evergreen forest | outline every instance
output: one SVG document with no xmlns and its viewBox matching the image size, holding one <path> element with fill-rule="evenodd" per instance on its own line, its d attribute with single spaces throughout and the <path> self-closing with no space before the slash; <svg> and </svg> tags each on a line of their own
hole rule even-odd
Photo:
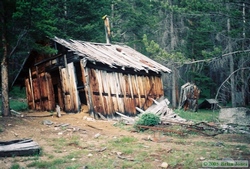
<svg viewBox="0 0 250 169">
<path fill-rule="evenodd" d="M 102 17 L 107 14 L 110 22 L 111 36 L 111 43 L 124 43 L 151 58 L 170 68 L 172 73 L 164 76 L 165 97 L 169 98 L 173 107 L 177 107 L 178 101 L 178 94 L 182 85 L 188 82 L 193 83 L 201 90 L 200 98 L 215 98 L 224 106 L 228 105 L 233 107 L 250 105 L 250 8 L 250 2 L 247 0 L 90 0 L 1 0 L 0 5 L 0 34 L 1 36 L 0 45 L 2 89 L 2 95 L 8 95 L 9 87 L 22 65 L 23 60 L 27 57 L 29 50 L 34 49 L 49 53 L 56 52 L 47 47 L 36 43 L 42 44 L 44 37 L 52 37 L 56 36 L 61 38 L 106 43 L 104 25 Z"/>
</svg>

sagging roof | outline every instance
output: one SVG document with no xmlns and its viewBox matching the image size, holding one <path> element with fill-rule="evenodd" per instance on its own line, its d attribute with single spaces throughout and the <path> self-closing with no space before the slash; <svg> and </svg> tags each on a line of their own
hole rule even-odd
<svg viewBox="0 0 250 169">
<path fill-rule="evenodd" d="M 77 55 L 80 56 L 93 63 L 98 62 L 105 64 L 112 68 L 121 67 L 124 69 L 128 68 L 132 68 L 136 71 L 144 71 L 148 72 L 149 70 L 157 73 L 164 72 L 170 73 L 172 71 L 168 68 L 140 53 L 128 46 L 124 45 L 97 43 L 88 42 L 69 39 L 71 40 L 66 40 L 56 37 L 52 39 L 59 44 L 66 47 L 67 48 L 72 52 Z"/>
</svg>

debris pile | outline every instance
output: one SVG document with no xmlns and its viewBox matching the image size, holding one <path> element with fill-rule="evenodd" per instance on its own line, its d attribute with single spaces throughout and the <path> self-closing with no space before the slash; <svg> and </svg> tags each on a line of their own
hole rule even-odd
<svg viewBox="0 0 250 169">
<path fill-rule="evenodd" d="M 169 108 L 168 106 L 170 102 L 169 101 L 167 98 L 159 102 L 155 100 L 151 98 L 151 100 L 153 100 L 154 104 L 151 106 L 144 112 L 142 113 L 149 112 L 155 114 L 159 116 L 160 116 L 161 124 L 176 123 L 174 122 L 181 123 L 187 122 L 187 120 L 183 118 L 182 118 L 175 113 L 174 113 L 173 109 Z M 136 108 L 137 110 L 139 109 L 137 108 Z"/>
<path fill-rule="evenodd" d="M 157 101 L 151 98 L 149 99 L 153 100 L 154 104 L 152 105 L 146 110 L 145 111 L 137 107 L 136 108 L 137 111 L 140 112 L 140 116 L 141 115 L 145 113 L 152 113 L 159 116 L 160 118 L 160 122 L 161 124 L 178 123 L 189 123 L 186 119 L 182 118 L 175 113 L 174 112 L 171 108 L 168 107 L 169 103 L 170 103 L 168 99 L 160 99 L 160 101 Z M 138 117 L 132 118 L 134 117 L 129 117 L 125 115 L 118 112 L 115 113 L 119 115 L 121 115 L 120 116 L 124 123 L 129 124 L 134 124 L 135 122 Z"/>
</svg>

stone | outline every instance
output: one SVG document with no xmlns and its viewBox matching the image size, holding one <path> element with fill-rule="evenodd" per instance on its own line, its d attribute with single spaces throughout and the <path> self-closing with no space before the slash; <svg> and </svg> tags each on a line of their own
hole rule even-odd
<svg viewBox="0 0 250 169">
<path fill-rule="evenodd" d="M 237 107 L 235 108 L 224 108 L 220 110 L 219 116 L 219 120 L 225 123 L 226 124 L 231 124 L 246 125 L 250 125 L 250 110 L 249 108 L 241 107 Z"/>
<path fill-rule="evenodd" d="M 167 162 L 163 162 L 160 167 L 163 168 L 168 168 L 168 163 Z"/>
<path fill-rule="evenodd" d="M 98 133 L 96 134 L 95 134 L 94 138 L 96 138 L 100 137 L 100 135 L 102 134 Z"/>
<path fill-rule="evenodd" d="M 86 156 L 91 157 L 94 155 L 90 153 Z"/>
<path fill-rule="evenodd" d="M 45 125 L 52 125 L 54 123 L 52 121 L 48 120 L 43 120 L 42 124 Z"/>
<path fill-rule="evenodd" d="M 202 161 L 206 159 L 203 157 L 198 158 Z"/>
</svg>

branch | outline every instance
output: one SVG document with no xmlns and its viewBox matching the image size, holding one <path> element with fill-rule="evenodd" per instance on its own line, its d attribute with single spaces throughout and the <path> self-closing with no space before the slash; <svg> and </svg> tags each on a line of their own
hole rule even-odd
<svg viewBox="0 0 250 169">
<path fill-rule="evenodd" d="M 246 52 L 250 52 L 250 48 L 249 50 L 244 50 L 236 51 L 228 53 L 222 55 L 222 57 L 234 54 L 239 53 Z"/>
<path fill-rule="evenodd" d="M 244 68 L 240 68 L 231 73 L 226 79 L 220 86 L 217 91 L 217 93 L 215 97 L 216 101 L 218 96 L 218 95 L 221 88 L 231 77 L 233 74 L 241 70 L 248 69 L 250 70 L 250 67 L 246 67 Z"/>
<path fill-rule="evenodd" d="M 26 30 L 25 30 L 19 34 L 16 45 L 14 47 L 10 53 L 9 56 L 10 58 L 12 56 L 19 45 L 21 41 L 22 38 L 26 35 L 28 31 Z"/>
</svg>

